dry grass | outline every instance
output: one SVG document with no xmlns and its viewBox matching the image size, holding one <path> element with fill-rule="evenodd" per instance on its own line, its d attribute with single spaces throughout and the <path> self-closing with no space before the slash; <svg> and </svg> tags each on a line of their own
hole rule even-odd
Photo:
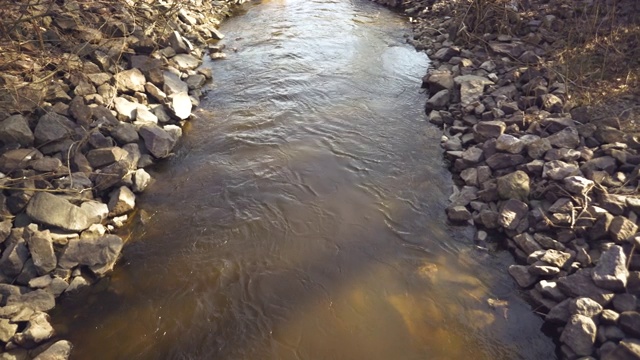
<svg viewBox="0 0 640 360">
<path fill-rule="evenodd" d="M 542 32 L 556 38 L 547 51 L 548 66 L 554 69 L 567 83 L 573 106 L 596 105 L 637 91 L 640 77 L 640 9 L 634 0 L 553 1 L 548 1 L 541 5 L 526 1 L 496 0 L 474 0 L 469 2 L 466 13 L 460 20 L 460 32 L 475 41 L 485 33 L 514 35 L 525 37 L 529 31 L 526 26 L 529 21 L 542 18 L 544 24 L 546 18 L 555 17 L 556 21 Z"/>
</svg>

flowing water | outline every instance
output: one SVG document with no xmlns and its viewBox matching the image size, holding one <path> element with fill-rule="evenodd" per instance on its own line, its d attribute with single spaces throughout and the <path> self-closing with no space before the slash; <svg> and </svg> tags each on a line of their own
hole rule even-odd
<svg viewBox="0 0 640 360">
<path fill-rule="evenodd" d="M 541 320 L 521 301 L 512 280 L 503 272 L 511 258 L 507 253 L 490 253 L 474 248 L 469 229 L 449 226 L 443 213 L 452 184 L 439 148 L 440 131 L 425 122 L 419 85 L 429 60 L 405 44 L 403 36 L 411 30 L 405 18 L 365 0 L 280 0 L 247 5 L 245 13 L 222 24 L 229 59 L 207 64 L 214 69 L 215 82 L 173 156 L 152 172 L 156 181 L 138 201 L 145 221 L 134 226 L 123 257 L 108 282 L 93 288 L 89 295 L 65 300 L 53 316 L 58 329 L 75 344 L 73 359 L 555 359 L 553 343 L 540 332 Z"/>
</svg>

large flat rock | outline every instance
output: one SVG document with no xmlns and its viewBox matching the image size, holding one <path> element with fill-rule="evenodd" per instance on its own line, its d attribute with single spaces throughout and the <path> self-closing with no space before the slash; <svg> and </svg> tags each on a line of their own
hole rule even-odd
<svg viewBox="0 0 640 360">
<path fill-rule="evenodd" d="M 38 192 L 30 201 L 26 209 L 27 215 L 35 222 L 60 228 L 65 230 L 76 231 L 81 231 L 87 229 L 92 223 L 89 217 L 84 210 L 79 207 L 72 204 L 64 198 L 45 192 Z"/>
</svg>

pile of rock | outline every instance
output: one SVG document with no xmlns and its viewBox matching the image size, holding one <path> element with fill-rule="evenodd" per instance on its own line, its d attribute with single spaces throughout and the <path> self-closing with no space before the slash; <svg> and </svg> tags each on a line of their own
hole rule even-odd
<svg viewBox="0 0 640 360">
<path fill-rule="evenodd" d="M 487 47 L 457 46 L 448 37 L 452 17 L 424 18 L 417 21 L 415 42 L 418 47 L 427 48 L 432 60 L 432 67 L 422 82 L 429 95 L 426 107 L 429 121 L 445 129 L 442 145 L 453 172 L 458 175 L 458 187 L 447 210 L 449 220 L 456 222 L 468 222 L 479 226 L 476 238 L 480 245 L 486 240 L 488 231 L 501 233 L 519 264 L 508 267 L 508 271 L 529 296 L 537 311 L 545 314 L 546 325 L 557 334 L 563 358 L 574 359 L 594 356 L 605 359 L 640 359 L 640 315 L 637 298 L 640 294 L 640 236 L 637 225 L 640 212 L 640 143 L 632 136 L 622 131 L 614 116 L 594 121 L 577 108 L 568 112 L 566 86 L 552 70 L 543 65 L 544 49 L 556 40 L 552 35 L 560 19 L 541 12 L 540 18 L 529 21 L 529 29 L 523 37 L 486 34 L 483 38 Z M 419 1 L 405 1 L 402 5 L 414 11 Z"/>
<path fill-rule="evenodd" d="M 48 8 L 32 7 L 33 12 L 48 11 L 43 17 L 51 26 L 43 35 L 51 55 L 61 61 L 51 81 L 31 81 L 23 74 L 0 73 L 0 83 L 7 92 L 0 95 L 0 188 L 0 341 L 4 346 L 3 358 L 63 359 L 68 357 L 72 345 L 64 339 L 53 343 L 54 333 L 46 313 L 54 307 L 56 297 L 74 292 L 92 283 L 112 269 L 123 247 L 123 239 L 109 233 L 125 223 L 136 202 L 136 195 L 147 187 L 152 177 L 144 170 L 155 161 L 169 156 L 182 133 L 180 125 L 190 117 L 202 94 L 201 88 L 211 77 L 210 69 L 201 67 L 202 50 L 209 42 L 223 38 L 216 27 L 239 0 L 208 2 L 198 0 L 174 2 L 114 2 L 112 7 L 97 3 L 78 1 L 52 2 Z M 168 29 L 146 29 L 139 26 L 149 19 L 165 19 Z M 215 58 L 223 58 L 220 47 L 210 46 Z M 13 61 L 8 67 L 21 65 Z"/>
</svg>

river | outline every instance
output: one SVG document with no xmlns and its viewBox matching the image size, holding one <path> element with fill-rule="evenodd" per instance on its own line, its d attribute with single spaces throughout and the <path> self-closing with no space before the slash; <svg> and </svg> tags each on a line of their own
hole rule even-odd
<svg viewBox="0 0 640 360">
<path fill-rule="evenodd" d="M 403 17 L 366 0 L 275 0 L 245 5 L 244 12 L 221 25 L 228 59 L 205 64 L 214 70 L 214 82 L 173 157 L 151 170 L 155 181 L 139 199 L 139 220 L 129 228 L 131 234 L 121 259 L 110 277 L 84 295 L 64 300 L 52 316 L 60 335 L 75 343 L 72 359 L 555 359 L 554 343 L 540 332 L 541 320 L 520 297 L 505 269 L 512 260 L 508 252 L 490 252 L 474 247 L 471 228 L 448 225 L 444 212 L 453 183 L 440 154 L 440 130 L 426 123 L 419 81 L 428 66 L 428 59 L 405 43 L 411 27 Z"/>
</svg>

